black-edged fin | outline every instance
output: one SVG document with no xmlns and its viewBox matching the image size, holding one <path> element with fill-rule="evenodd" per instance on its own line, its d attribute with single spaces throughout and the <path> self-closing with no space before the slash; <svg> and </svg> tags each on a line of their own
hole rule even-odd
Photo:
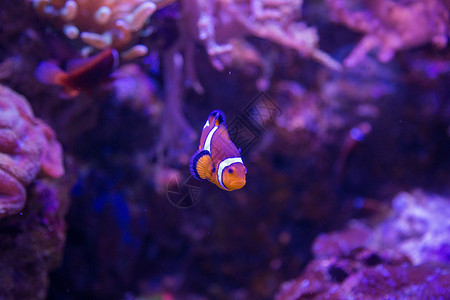
<svg viewBox="0 0 450 300">
<path fill-rule="evenodd" d="M 215 125 L 218 126 L 218 125 L 226 122 L 225 114 L 220 110 L 215 110 L 209 115 L 208 119 L 210 119 L 212 116 L 215 123 Z"/>
<path fill-rule="evenodd" d="M 205 150 L 198 150 L 191 158 L 189 166 L 190 168 L 191 173 L 196 179 L 200 180 L 211 179 L 212 175 L 213 166 L 211 157 L 209 152 Z"/>
</svg>

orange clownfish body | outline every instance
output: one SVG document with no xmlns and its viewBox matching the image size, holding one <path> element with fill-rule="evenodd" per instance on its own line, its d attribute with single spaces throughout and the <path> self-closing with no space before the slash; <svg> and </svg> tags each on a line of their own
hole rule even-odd
<svg viewBox="0 0 450 300">
<path fill-rule="evenodd" d="M 225 116 L 222 111 L 215 110 L 209 116 L 203 128 L 198 151 L 191 157 L 190 164 L 190 169 L 193 176 L 200 180 L 208 180 L 225 190 L 230 191 L 242 188 L 246 182 L 245 175 L 248 171 L 244 165 L 239 151 L 229 137 L 228 132 L 225 126 Z"/>
</svg>

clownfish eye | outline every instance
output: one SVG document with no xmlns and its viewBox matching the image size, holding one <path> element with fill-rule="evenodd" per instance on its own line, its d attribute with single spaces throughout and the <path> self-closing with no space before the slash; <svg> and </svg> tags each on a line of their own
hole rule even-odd
<svg viewBox="0 0 450 300">
<path fill-rule="evenodd" d="M 228 173 L 231 174 L 233 174 L 234 170 L 235 169 L 230 168 L 229 170 L 228 168 Z"/>
</svg>

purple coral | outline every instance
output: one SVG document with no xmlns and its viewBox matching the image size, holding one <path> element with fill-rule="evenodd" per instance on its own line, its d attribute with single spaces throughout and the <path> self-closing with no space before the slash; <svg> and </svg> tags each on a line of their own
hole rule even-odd
<svg viewBox="0 0 450 300">
<path fill-rule="evenodd" d="M 281 289 L 277 296 L 276 300 L 301 299 L 305 297 L 312 299 L 378 299 L 382 298 L 397 299 L 447 299 L 450 287 L 449 242 L 449 219 L 450 213 L 449 200 L 435 195 L 428 195 L 421 191 L 416 191 L 412 194 L 404 192 L 396 196 L 393 201 L 393 210 L 390 216 L 372 229 L 358 221 L 352 221 L 345 230 L 319 236 L 314 242 L 313 249 L 316 258 L 309 264 L 301 276 L 282 285 Z"/>
<path fill-rule="evenodd" d="M 32 110 L 27 101 L 23 97 L 4 86 L 0 86 L 0 192 L 0 217 L 14 214 L 19 212 L 24 206 L 26 197 L 25 192 L 26 186 L 32 182 L 41 170 L 43 174 L 52 177 L 59 177 L 63 175 L 64 171 L 62 161 L 62 150 L 61 145 L 57 141 L 53 130 L 41 120 L 34 117 Z"/>
<path fill-rule="evenodd" d="M 448 262 L 450 258 L 450 199 L 435 195 L 428 195 L 419 189 L 411 193 L 404 192 L 397 195 L 393 201 L 393 210 L 391 216 L 376 227 L 370 245 L 379 249 L 386 248 L 396 249 L 409 257 L 414 264 L 420 264 L 426 262 Z"/>
<path fill-rule="evenodd" d="M 358 64 L 370 51 L 375 50 L 380 61 L 385 62 L 391 60 L 396 51 L 408 49 L 424 45 L 430 42 L 438 48 L 444 48 L 447 44 L 449 29 L 449 14 L 448 10 L 441 0 L 409 1 L 392 1 L 388 0 L 374 1 L 358 1 L 334 0 L 327 0 L 333 19 L 356 31 L 366 34 L 344 61 L 344 65 L 352 67 Z M 358 8 L 362 6 L 362 11 Z"/>
<path fill-rule="evenodd" d="M 430 262 L 440 263 L 449 261 L 450 255 L 450 200 L 437 195 L 429 195 L 420 190 L 416 190 L 411 193 L 403 192 L 398 194 L 392 201 L 392 209 L 388 217 L 375 226 L 371 227 L 357 220 L 351 221 L 344 230 L 332 233 L 319 235 L 314 242 L 313 249 L 314 254 L 319 257 L 346 254 L 359 247 L 366 247 L 375 251 L 381 251 L 387 249 L 398 252 L 408 257 L 414 265 Z"/>
<path fill-rule="evenodd" d="M 303 275 L 294 280 L 284 283 L 276 297 L 277 300 L 316 299 L 366 299 L 370 300 L 381 299 L 446 299 L 450 285 L 450 266 L 443 264 L 426 264 L 414 266 L 405 258 L 394 253 L 386 252 L 375 252 L 365 249 L 357 249 L 348 255 L 317 259 L 308 265 Z"/>
</svg>

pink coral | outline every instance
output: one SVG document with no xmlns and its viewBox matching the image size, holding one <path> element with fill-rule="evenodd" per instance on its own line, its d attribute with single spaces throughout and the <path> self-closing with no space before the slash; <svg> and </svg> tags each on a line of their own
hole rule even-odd
<svg viewBox="0 0 450 300">
<path fill-rule="evenodd" d="M 339 70 L 342 66 L 326 53 L 318 48 L 319 37 L 316 29 L 308 26 L 303 22 L 298 21 L 301 15 L 303 0 L 288 1 L 284 0 L 215 1 L 202 0 L 190 1 L 184 0 L 183 5 L 187 19 L 188 31 L 194 34 L 196 38 L 204 43 L 214 65 L 217 69 L 223 69 L 223 57 L 233 51 L 233 44 L 238 40 L 243 40 L 244 36 L 251 35 L 270 41 L 295 50 L 302 55 L 315 60 L 332 69 Z"/>
<path fill-rule="evenodd" d="M 25 187 L 34 180 L 40 171 L 46 175 L 56 178 L 62 176 L 64 172 L 62 161 L 62 150 L 61 145 L 57 141 L 53 130 L 41 120 L 34 117 L 32 110 L 26 99 L 16 93 L 8 88 L 0 85 L 0 217 L 17 213 L 24 207 L 26 195 Z"/>
<path fill-rule="evenodd" d="M 392 1 L 388 0 L 374 1 L 357 1 L 351 4 L 345 0 L 327 0 L 328 5 L 332 11 L 332 17 L 337 21 L 354 30 L 365 34 L 363 38 L 344 61 L 344 65 L 351 67 L 356 65 L 363 60 L 367 53 L 373 50 L 377 51 L 377 58 L 383 62 L 389 61 L 394 55 L 396 51 L 408 49 L 424 45 L 430 42 L 438 48 L 444 48 L 447 44 L 449 29 L 449 12 L 442 0 L 404 1 Z M 358 10 L 359 5 L 364 6 L 365 10 Z"/>
<path fill-rule="evenodd" d="M 33 0 L 34 7 L 40 15 L 51 20 L 55 23 L 61 26 L 64 33 L 69 39 L 76 39 L 80 38 L 83 42 L 96 49 L 103 49 L 111 47 L 121 50 L 126 50 L 132 40 L 140 31 L 144 26 L 150 16 L 154 13 L 157 8 L 156 2 L 161 6 L 170 1 L 126 0 L 105 0 L 97 1 L 75 0 Z M 129 59 L 147 54 L 148 49 L 143 45 L 134 45 L 133 47 L 122 53 L 122 55 L 125 59 Z"/>
</svg>

